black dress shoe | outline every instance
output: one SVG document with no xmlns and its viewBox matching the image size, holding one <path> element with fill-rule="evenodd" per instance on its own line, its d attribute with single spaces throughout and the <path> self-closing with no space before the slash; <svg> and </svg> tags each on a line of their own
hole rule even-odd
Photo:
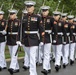
<svg viewBox="0 0 76 75">
<path fill-rule="evenodd" d="M 74 63 L 74 61 L 72 60 L 70 60 L 70 65 L 73 65 Z"/>
<path fill-rule="evenodd" d="M 3 67 L 2 69 L 7 69 L 7 67 Z"/>
<path fill-rule="evenodd" d="M 56 71 L 57 72 L 58 72 L 60 68 L 57 64 L 55 67 Z"/>
<path fill-rule="evenodd" d="M 50 70 L 49 68 L 48 73 L 51 73 L 51 69 Z"/>
<path fill-rule="evenodd" d="M 13 73 L 18 73 L 19 71 L 19 69 L 15 70 L 13 68 L 12 72 L 13 70 Z"/>
<path fill-rule="evenodd" d="M 11 75 L 14 73 L 18 73 L 19 71 L 19 69 L 15 70 L 11 68 L 9 69 L 8 70 Z"/>
<path fill-rule="evenodd" d="M 48 73 L 48 71 L 44 69 L 44 70 L 40 72 L 43 73 L 45 75 L 49 74 Z"/>
<path fill-rule="evenodd" d="M 2 67 L 0 67 L 0 71 L 2 71 Z"/>
<path fill-rule="evenodd" d="M 23 66 L 23 68 L 25 71 L 29 69 L 29 67 Z"/>
<path fill-rule="evenodd" d="M 64 70 L 66 67 L 66 65 L 64 63 L 63 66 Z"/>
<path fill-rule="evenodd" d="M 11 75 L 13 75 L 13 70 L 14 69 L 10 68 L 8 70 Z"/>
</svg>

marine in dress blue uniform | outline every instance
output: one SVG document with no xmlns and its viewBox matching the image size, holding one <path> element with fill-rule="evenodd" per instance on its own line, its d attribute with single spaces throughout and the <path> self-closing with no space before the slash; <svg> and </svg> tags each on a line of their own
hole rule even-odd
<svg viewBox="0 0 76 75">
<path fill-rule="evenodd" d="M 7 23 L 5 19 L 3 18 L 4 14 L 4 13 L 5 12 L 0 10 L 0 71 L 3 71 L 1 70 L 6 69 L 7 65 L 6 66 L 5 56 L 5 52 L 6 40 L 6 35 Z"/>
<path fill-rule="evenodd" d="M 28 14 L 23 17 L 22 28 L 22 33 L 24 34 L 23 39 L 22 41 L 25 46 L 25 48 L 29 57 L 29 62 L 30 62 L 29 66 L 30 68 L 29 69 L 30 75 L 37 75 L 36 68 L 36 50 L 38 50 L 39 40 L 37 33 L 38 33 L 38 31 L 39 29 L 42 34 L 43 37 L 44 33 L 44 29 L 42 25 L 39 23 L 42 23 L 41 20 L 40 16 L 39 16 L 35 14 L 34 13 L 34 5 L 37 3 L 33 1 L 26 1 L 23 3 L 25 3 L 27 10 Z"/>
<path fill-rule="evenodd" d="M 68 20 L 68 22 L 70 26 L 70 57 L 69 55 L 70 59 L 70 65 L 73 65 L 74 63 L 74 58 L 75 46 L 75 31 L 76 27 L 75 29 L 75 24 L 73 24 L 74 15 L 68 15 L 69 22 Z"/>
<path fill-rule="evenodd" d="M 44 54 L 43 61 L 43 71 L 40 71 L 45 75 L 46 74 L 47 75 L 50 71 L 51 73 L 50 60 L 51 48 L 51 44 L 52 40 L 51 42 L 52 37 L 49 36 L 51 36 L 52 28 L 51 16 L 49 16 L 49 11 L 50 7 L 48 6 L 42 6 L 41 8 L 42 14 L 41 12 L 42 23 L 43 27 L 44 25 L 45 35 L 46 36 L 42 37 L 42 41 L 44 44 L 43 45 L 44 49 L 43 54 Z"/>
<path fill-rule="evenodd" d="M 62 48 L 63 56 L 63 68 L 67 68 L 65 67 L 67 66 L 69 62 L 68 63 L 69 59 L 68 61 L 69 53 L 69 32 L 70 34 L 69 28 L 71 27 L 68 26 L 68 22 L 66 21 L 67 17 L 67 13 L 63 13 L 61 14 L 62 18 L 63 30 L 63 39 L 62 37 L 63 43 L 63 50 Z"/>
<path fill-rule="evenodd" d="M 53 45 L 53 49 L 55 50 L 55 68 L 57 72 L 59 71 L 60 67 L 61 63 L 60 65 L 61 58 L 62 48 L 62 37 L 63 33 L 62 29 L 63 31 L 63 26 L 61 21 L 59 20 L 60 16 L 60 12 L 59 11 L 55 11 L 53 12 L 54 14 L 54 18 L 52 31 L 52 35 L 53 43 L 52 41 Z"/>
<path fill-rule="evenodd" d="M 16 53 L 19 45 L 21 45 L 20 38 L 20 20 L 17 19 L 17 15 L 15 14 L 17 14 L 17 10 L 13 9 L 11 9 L 10 11 L 9 9 L 10 17 L 9 15 L 10 19 L 8 21 L 7 34 L 7 43 L 9 50 L 11 58 L 10 66 L 8 70 L 10 73 L 11 74 L 19 72 L 19 65 L 17 60 L 17 56 L 18 56 Z"/>
</svg>

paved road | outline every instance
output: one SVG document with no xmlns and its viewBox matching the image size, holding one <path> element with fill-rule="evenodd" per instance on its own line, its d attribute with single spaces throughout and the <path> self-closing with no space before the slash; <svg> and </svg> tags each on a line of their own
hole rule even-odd
<svg viewBox="0 0 76 75">
<path fill-rule="evenodd" d="M 52 70 L 51 74 L 47 74 L 50 75 L 76 75 L 76 60 L 73 66 L 70 66 L 70 65 L 65 69 L 61 68 L 61 70 L 57 73 L 54 68 L 54 64 L 52 63 L 50 64 L 52 64 L 51 68 L 52 66 Z M 13 75 L 29 75 L 29 71 L 24 71 L 22 67 L 23 65 L 22 61 L 24 60 L 19 60 L 20 68 L 20 72 Z M 0 72 L 0 75 L 10 75 L 8 71 L 6 70 L 4 70 Z M 42 67 L 42 66 L 38 66 L 37 69 L 38 75 L 44 75 L 41 73 Z M 9 61 L 7 65 L 9 66 Z"/>
</svg>

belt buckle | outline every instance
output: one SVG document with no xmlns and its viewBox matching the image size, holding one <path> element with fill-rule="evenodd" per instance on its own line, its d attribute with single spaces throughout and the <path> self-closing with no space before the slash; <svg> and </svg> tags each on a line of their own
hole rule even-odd
<svg viewBox="0 0 76 75">
<path fill-rule="evenodd" d="M 30 34 L 30 31 L 27 31 L 27 34 Z"/>
</svg>

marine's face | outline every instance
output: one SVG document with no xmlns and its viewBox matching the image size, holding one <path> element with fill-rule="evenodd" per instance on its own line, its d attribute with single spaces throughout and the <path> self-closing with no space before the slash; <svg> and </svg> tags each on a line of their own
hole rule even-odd
<svg viewBox="0 0 76 75">
<path fill-rule="evenodd" d="M 56 15 L 55 17 L 54 15 L 54 19 L 58 21 L 60 17 L 60 15 Z"/>
<path fill-rule="evenodd" d="M 65 21 L 66 21 L 67 17 L 62 17 L 62 20 Z"/>
<path fill-rule="evenodd" d="M 34 6 L 27 6 L 27 12 L 29 13 L 33 13 L 34 11 Z"/>
<path fill-rule="evenodd" d="M 16 14 L 10 14 L 10 19 L 15 19 L 16 18 Z"/>
<path fill-rule="evenodd" d="M 69 23 L 73 23 L 73 19 L 69 19 L 69 21 L 68 19 Z"/>
<path fill-rule="evenodd" d="M 42 13 L 42 15 L 46 17 L 49 13 L 49 10 L 43 10 Z"/>
<path fill-rule="evenodd" d="M 3 14 L 0 14 L 0 20 L 3 19 Z"/>
</svg>

